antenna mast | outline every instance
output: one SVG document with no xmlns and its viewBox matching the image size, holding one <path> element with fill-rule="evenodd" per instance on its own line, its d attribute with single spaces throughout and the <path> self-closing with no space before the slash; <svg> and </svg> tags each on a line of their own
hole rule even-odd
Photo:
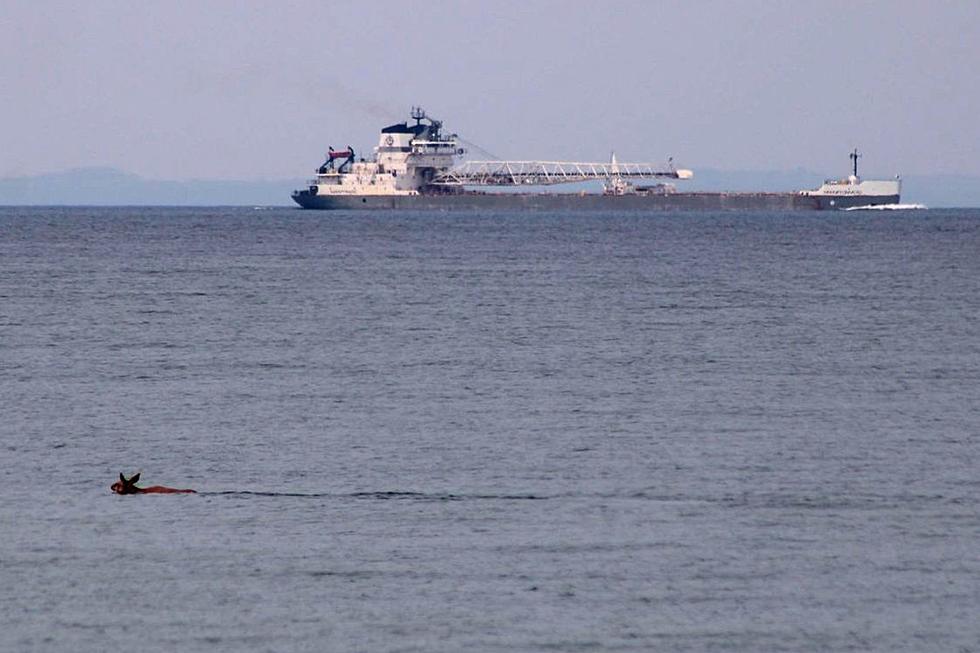
<svg viewBox="0 0 980 653">
<path fill-rule="evenodd" d="M 858 175 L 858 160 L 862 155 L 858 151 L 856 147 L 850 155 L 849 153 L 849 157 L 853 162 L 853 174 L 856 178 Z"/>
</svg>

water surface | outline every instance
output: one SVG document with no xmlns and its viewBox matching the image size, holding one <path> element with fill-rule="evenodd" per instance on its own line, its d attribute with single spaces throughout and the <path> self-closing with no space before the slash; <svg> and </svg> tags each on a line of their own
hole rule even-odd
<svg viewBox="0 0 980 653">
<path fill-rule="evenodd" d="M 980 210 L 945 210 L 823 214 L 531 214 L 321 213 L 284 209 L 0 208 L 0 618 L 0 649 L 15 651 L 140 650 L 144 651 L 732 651 L 980 650 L 980 497 Z M 117 475 L 142 470 L 144 483 L 197 488 L 199 495 L 116 497 L 107 490 Z"/>
</svg>

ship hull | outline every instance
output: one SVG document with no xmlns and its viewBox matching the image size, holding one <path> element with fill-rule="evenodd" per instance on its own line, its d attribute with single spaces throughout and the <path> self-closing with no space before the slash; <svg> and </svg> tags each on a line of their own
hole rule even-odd
<svg viewBox="0 0 980 653">
<path fill-rule="evenodd" d="M 829 210 L 899 203 L 899 195 L 830 197 L 795 193 L 725 193 L 691 192 L 656 195 L 616 195 L 557 193 L 474 193 L 399 195 L 315 195 L 304 189 L 291 195 L 295 202 L 304 209 L 323 210 L 406 210 L 451 211 L 506 210 L 531 211 L 709 211 L 772 211 Z"/>
</svg>

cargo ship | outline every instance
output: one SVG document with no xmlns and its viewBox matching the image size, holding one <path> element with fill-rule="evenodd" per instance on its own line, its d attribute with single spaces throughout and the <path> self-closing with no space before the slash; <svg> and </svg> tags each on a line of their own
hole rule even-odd
<svg viewBox="0 0 980 653">
<path fill-rule="evenodd" d="M 858 175 L 858 150 L 850 152 L 854 173 L 845 179 L 825 181 L 818 189 L 793 192 L 702 192 L 678 191 L 675 182 L 693 178 L 692 170 L 676 168 L 670 159 L 666 165 L 618 162 L 614 155 L 609 162 L 527 161 L 459 161 L 465 153 L 456 134 L 443 134 L 441 121 L 431 118 L 420 108 L 412 108 L 410 120 L 383 128 L 371 159 L 357 158 L 353 147 L 330 151 L 306 187 L 293 192 L 292 198 L 301 208 L 325 210 L 380 209 L 409 210 L 590 210 L 662 211 L 671 210 L 829 210 L 899 204 L 901 181 L 898 177 L 892 180 L 862 180 Z M 602 192 L 553 192 L 526 189 L 589 181 L 601 181 Z"/>
</svg>

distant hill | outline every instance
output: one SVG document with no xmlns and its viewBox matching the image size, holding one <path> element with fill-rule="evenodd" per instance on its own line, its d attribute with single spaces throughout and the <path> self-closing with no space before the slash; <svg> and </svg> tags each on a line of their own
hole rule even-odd
<svg viewBox="0 0 980 653">
<path fill-rule="evenodd" d="M 201 206 L 232 205 L 291 206 L 290 193 L 306 184 L 300 179 L 269 181 L 208 180 L 173 181 L 145 179 L 137 175 L 109 168 L 81 168 L 58 173 L 0 179 L 0 205 L 130 205 Z M 714 169 L 695 169 L 695 179 L 677 184 L 680 190 L 735 191 L 792 191 L 819 186 L 825 175 L 802 169 L 786 171 L 726 171 Z M 980 207 L 980 177 L 943 175 L 915 176 L 904 177 L 902 202 L 925 204 L 930 207 Z"/>
<path fill-rule="evenodd" d="M 109 168 L 82 168 L 63 172 L 24 177 L 0 179 L 0 205 L 162 205 L 166 206 L 255 205 L 291 205 L 290 192 L 306 184 L 301 180 L 262 181 L 210 180 L 170 181 L 145 179 L 136 175 Z"/>
</svg>

